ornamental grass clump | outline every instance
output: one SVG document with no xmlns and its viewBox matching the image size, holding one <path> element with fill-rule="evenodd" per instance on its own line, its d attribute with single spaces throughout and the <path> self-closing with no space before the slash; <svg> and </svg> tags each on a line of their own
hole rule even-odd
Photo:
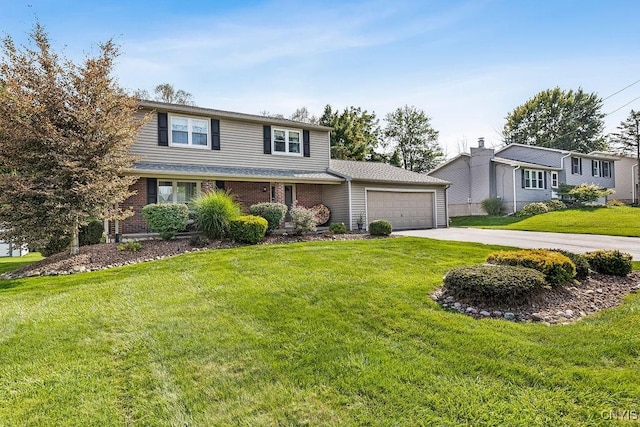
<svg viewBox="0 0 640 427">
<path fill-rule="evenodd" d="M 491 264 L 518 266 L 534 269 L 543 273 L 548 283 L 555 286 L 560 286 L 571 283 L 576 273 L 575 265 L 568 257 L 557 252 L 546 250 L 536 249 L 534 250 L 504 251 L 495 252 L 488 255 L 487 262 Z"/>
<path fill-rule="evenodd" d="M 241 209 L 239 204 L 235 201 L 233 196 L 228 192 L 224 190 L 215 190 L 202 195 L 192 202 L 192 206 L 196 214 L 196 227 L 201 231 L 209 238 L 216 239 L 227 237 L 229 233 L 229 224 L 231 220 L 241 215 Z"/>
<path fill-rule="evenodd" d="M 534 291 L 547 286 L 544 275 L 540 272 L 526 267 L 498 265 L 475 265 L 477 266 L 461 267 L 455 268 L 449 271 L 444 278 L 444 289 L 453 296 L 473 302 L 501 303 L 506 302 L 518 302 Z"/>
<path fill-rule="evenodd" d="M 590 268 L 599 273 L 607 275 L 625 276 L 632 272 L 632 257 L 630 254 L 621 252 L 617 250 L 598 250 L 596 251 L 584 253 L 585 258 L 589 261 Z"/>
<path fill-rule="evenodd" d="M 249 211 L 252 215 L 259 216 L 267 220 L 268 224 L 267 232 L 270 232 L 278 228 L 284 219 L 288 209 L 285 204 L 264 202 L 266 203 L 258 203 L 250 206 Z"/>
</svg>

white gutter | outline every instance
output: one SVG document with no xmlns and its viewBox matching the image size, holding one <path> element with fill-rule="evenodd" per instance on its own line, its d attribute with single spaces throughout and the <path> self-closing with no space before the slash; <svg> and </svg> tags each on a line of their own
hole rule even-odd
<svg viewBox="0 0 640 427">
<path fill-rule="evenodd" d="M 636 162 L 633 166 L 632 164 L 631 173 L 631 178 L 632 198 L 632 203 L 636 203 L 636 184 L 635 179 L 636 181 L 636 175 L 634 171 L 635 167 L 636 169 L 638 165 Z"/>
<path fill-rule="evenodd" d="M 353 232 L 353 225 L 352 204 L 352 196 L 351 179 L 347 180 L 348 188 L 348 198 L 349 218 L 349 230 Z"/>
<path fill-rule="evenodd" d="M 515 214 L 517 210 L 517 200 L 516 191 L 517 193 L 516 186 L 516 170 L 520 169 L 520 166 L 516 166 L 513 170 L 513 213 Z"/>
</svg>

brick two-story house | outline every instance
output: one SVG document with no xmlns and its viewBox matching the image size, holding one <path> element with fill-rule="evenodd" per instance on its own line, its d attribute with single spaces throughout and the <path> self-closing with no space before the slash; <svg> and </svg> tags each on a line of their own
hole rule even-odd
<svg viewBox="0 0 640 427">
<path fill-rule="evenodd" d="M 570 185 L 578 185 L 584 183 L 595 184 L 603 188 L 615 189 L 615 157 L 602 153 L 592 153 L 588 154 L 519 144 L 510 144 L 496 151 L 484 146 L 484 141 L 481 137 L 477 147 L 471 148 L 470 153 L 463 153 L 434 169 L 427 174 L 451 182 L 449 193 L 449 204 L 450 216 L 479 215 L 485 214 L 481 207 L 482 200 L 494 197 L 501 198 L 505 212 L 513 213 L 529 203 L 558 198 L 557 191 L 561 182 Z"/>
<path fill-rule="evenodd" d="M 275 201 L 290 206 L 296 199 L 300 205 L 308 207 L 322 203 L 332 211 L 331 221 L 343 222 L 353 230 L 361 214 L 368 221 L 384 218 L 390 220 L 395 228 L 426 228 L 447 226 L 446 190 L 448 183 L 442 180 L 380 163 L 331 161 L 330 156 L 330 128 L 323 126 L 277 118 L 149 101 L 140 101 L 140 116 L 150 114 L 151 119 L 142 127 L 131 151 L 140 159 L 128 173 L 140 177 L 132 189 L 137 193 L 122 204 L 124 208 L 132 207 L 135 213 L 131 218 L 110 225 L 111 232 L 127 235 L 149 232 L 140 211 L 146 204 L 174 202 L 186 203 L 203 192 L 216 188 L 228 189 L 246 209 L 253 203 Z"/>
</svg>

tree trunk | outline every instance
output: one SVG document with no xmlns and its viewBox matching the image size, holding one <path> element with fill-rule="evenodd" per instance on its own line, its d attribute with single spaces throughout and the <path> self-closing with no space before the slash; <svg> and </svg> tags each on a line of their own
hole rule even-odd
<svg viewBox="0 0 640 427">
<path fill-rule="evenodd" d="M 77 219 L 74 221 L 74 225 L 72 231 L 72 235 L 70 249 L 70 253 L 71 255 L 75 255 L 79 253 L 79 223 Z"/>
</svg>

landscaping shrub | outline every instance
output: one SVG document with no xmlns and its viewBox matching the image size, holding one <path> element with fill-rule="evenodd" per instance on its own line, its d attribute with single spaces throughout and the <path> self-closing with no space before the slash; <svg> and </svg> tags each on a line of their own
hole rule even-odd
<svg viewBox="0 0 640 427">
<path fill-rule="evenodd" d="M 49 257 L 49 256 L 69 249 L 71 242 L 71 238 L 68 236 L 57 237 L 51 238 L 45 246 L 41 248 L 37 248 L 41 255 L 45 257 Z"/>
<path fill-rule="evenodd" d="M 192 206 L 196 213 L 196 220 L 197 228 L 201 231 L 208 237 L 214 239 L 218 239 L 226 237 L 229 233 L 229 224 L 231 220 L 241 215 L 241 210 L 239 205 L 231 194 L 224 190 L 215 190 L 202 195 L 194 200 L 193 199 Z"/>
<path fill-rule="evenodd" d="M 277 229 L 284 219 L 288 209 L 285 204 L 277 203 L 270 203 L 260 203 L 250 206 L 249 211 L 252 215 L 263 217 L 268 223 L 267 233 Z"/>
<path fill-rule="evenodd" d="M 102 221 L 96 220 L 91 220 L 88 224 L 80 227 L 79 232 L 79 245 L 82 246 L 91 245 L 100 243 L 103 235 L 104 229 L 104 225 Z"/>
<path fill-rule="evenodd" d="M 574 263 L 576 271 L 576 279 L 582 279 L 588 277 L 589 273 L 590 266 L 587 258 L 583 255 L 560 249 L 547 249 L 551 251 L 560 253 L 570 259 Z"/>
<path fill-rule="evenodd" d="M 118 251 L 123 251 L 136 252 L 142 248 L 142 243 L 137 241 L 128 241 L 130 242 L 122 243 L 118 244 L 116 247 Z"/>
<path fill-rule="evenodd" d="M 475 266 L 455 268 L 449 271 L 444 278 L 444 289 L 456 297 L 471 300 L 475 302 L 491 302 L 518 301 L 535 290 L 544 288 L 546 284 L 544 275 L 540 272 L 532 269 L 518 266 L 488 265 L 479 265 Z"/>
<path fill-rule="evenodd" d="M 567 209 L 567 207 L 565 203 L 559 200 L 555 199 L 553 200 L 549 200 L 543 203 L 546 205 L 547 209 L 549 212 Z"/>
<path fill-rule="evenodd" d="M 181 231 L 185 230 L 188 220 L 189 211 L 186 204 L 171 203 L 169 204 L 151 204 L 147 205 L 142 208 L 142 215 L 151 231 L 158 232 L 163 239 L 168 240 L 175 238 L 176 234 Z"/>
<path fill-rule="evenodd" d="M 524 206 L 521 210 L 516 213 L 516 216 L 520 217 L 531 216 L 540 214 L 548 212 L 549 210 L 546 204 L 541 202 L 533 202 L 535 203 L 530 203 Z"/>
<path fill-rule="evenodd" d="M 574 199 L 577 203 L 582 204 L 596 202 L 600 198 L 614 193 L 614 190 L 604 189 L 594 184 L 589 184 L 583 183 L 570 189 L 567 194 Z"/>
<path fill-rule="evenodd" d="M 230 232 L 231 236 L 235 241 L 253 244 L 260 242 L 264 237 L 268 227 L 268 221 L 263 217 L 251 215 L 245 215 L 243 216 L 238 216 L 230 221 Z"/>
<path fill-rule="evenodd" d="M 625 203 L 621 201 L 616 199 L 612 199 L 607 202 L 607 206 L 610 207 L 622 207 L 627 205 Z"/>
<path fill-rule="evenodd" d="M 539 271 L 543 273 L 548 283 L 553 285 L 560 286 L 571 282 L 576 273 L 575 265 L 568 257 L 558 252 L 539 249 L 533 250 L 505 251 L 494 252 L 487 257 L 487 262 L 493 264 L 517 266 L 531 268 Z"/>
<path fill-rule="evenodd" d="M 301 234 L 305 232 L 311 232 L 316 231 L 316 227 L 315 216 L 314 212 L 309 209 L 305 208 L 294 203 L 290 209 L 290 213 L 294 227 L 294 232 L 297 234 Z"/>
<path fill-rule="evenodd" d="M 321 226 L 325 224 L 329 221 L 331 212 L 330 212 L 329 208 L 322 204 L 318 204 L 310 208 L 311 211 L 314 212 L 316 225 Z"/>
<path fill-rule="evenodd" d="M 199 234 L 193 236 L 189 239 L 189 243 L 191 247 L 200 248 L 207 246 L 210 242 L 208 238 L 206 236 Z"/>
<path fill-rule="evenodd" d="M 502 210 L 503 208 L 501 199 L 497 198 L 489 198 L 482 200 L 481 205 L 482 209 L 489 215 L 494 216 L 498 216 L 502 214 Z"/>
<path fill-rule="evenodd" d="M 602 274 L 610 275 L 625 276 L 632 271 L 632 256 L 629 254 L 621 252 L 617 250 L 597 250 L 599 251 L 588 252 L 584 254 L 589 263 L 590 267 L 595 271 Z"/>
<path fill-rule="evenodd" d="M 343 223 L 337 223 L 335 222 L 330 224 L 329 229 L 332 232 L 336 234 L 345 234 L 347 231 L 347 226 Z"/>
<path fill-rule="evenodd" d="M 391 234 L 392 230 L 392 226 L 390 222 L 386 220 L 377 220 L 369 223 L 369 233 L 374 236 L 387 236 Z"/>
</svg>

